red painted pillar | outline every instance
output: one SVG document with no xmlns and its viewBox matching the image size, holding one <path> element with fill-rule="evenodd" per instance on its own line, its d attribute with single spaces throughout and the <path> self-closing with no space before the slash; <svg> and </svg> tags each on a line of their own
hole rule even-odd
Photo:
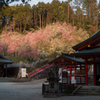
<svg viewBox="0 0 100 100">
<path fill-rule="evenodd" d="M 85 84 L 87 87 L 88 83 L 88 66 L 87 61 L 86 59 L 85 66 Z"/>
<path fill-rule="evenodd" d="M 75 67 L 75 76 L 74 74 L 75 78 L 75 82 L 76 81 L 76 64 Z M 75 84 L 76 84 L 77 83 L 75 83 Z"/>
<path fill-rule="evenodd" d="M 94 85 L 96 85 L 96 65 L 95 63 L 93 67 L 94 69 Z"/>
</svg>

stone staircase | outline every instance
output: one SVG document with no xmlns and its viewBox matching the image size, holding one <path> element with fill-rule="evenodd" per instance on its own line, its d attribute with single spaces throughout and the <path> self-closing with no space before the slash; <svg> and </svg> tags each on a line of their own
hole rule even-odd
<svg viewBox="0 0 100 100">
<path fill-rule="evenodd" d="M 73 94 L 76 95 L 100 95 L 100 86 L 82 86 Z"/>
</svg>

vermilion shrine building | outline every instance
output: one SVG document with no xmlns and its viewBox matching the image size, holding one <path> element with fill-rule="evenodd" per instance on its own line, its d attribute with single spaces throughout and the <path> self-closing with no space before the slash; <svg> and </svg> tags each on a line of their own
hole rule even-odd
<svg viewBox="0 0 100 100">
<path fill-rule="evenodd" d="M 69 55 L 63 53 L 60 57 L 57 58 L 50 62 L 50 64 L 52 64 L 59 67 L 59 73 L 60 83 L 67 84 L 85 84 L 85 72 L 84 68 L 85 70 L 84 65 L 84 60 L 77 58 L 72 57 Z M 80 76 L 80 71 L 82 73 Z"/>
<path fill-rule="evenodd" d="M 83 84 L 88 85 L 92 83 L 92 85 L 100 85 L 100 30 L 98 31 L 93 35 L 86 40 L 80 43 L 73 47 L 73 49 L 77 51 L 76 53 L 73 53 L 69 55 L 63 53 L 60 57 L 57 58 L 50 62 L 50 64 L 53 64 L 59 67 L 59 76 L 61 80 L 60 82 L 64 84 Z"/>
</svg>

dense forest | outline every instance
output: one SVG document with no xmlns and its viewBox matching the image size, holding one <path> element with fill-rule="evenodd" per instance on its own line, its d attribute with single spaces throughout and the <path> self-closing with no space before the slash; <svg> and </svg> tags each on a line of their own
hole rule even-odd
<svg viewBox="0 0 100 100">
<path fill-rule="evenodd" d="M 33 31 L 37 29 L 46 27 L 46 25 L 47 25 L 54 22 L 65 22 L 69 23 L 73 26 L 77 26 L 77 28 L 81 28 L 80 27 L 86 30 L 87 30 L 90 35 L 97 31 L 100 27 L 100 13 L 99 15 L 100 9 L 100 3 L 95 0 L 68 0 L 64 2 L 60 2 L 59 0 L 54 0 L 50 3 L 45 4 L 44 2 L 40 2 L 36 5 L 33 5 L 32 7 L 27 3 L 23 5 L 23 4 L 18 5 L 14 6 L 10 6 L 6 3 L 7 4 L 2 4 L 0 8 L 0 32 L 4 31 L 3 30 L 7 31 L 11 30 L 13 31 L 17 31 L 23 33 L 28 33 L 25 31 L 29 31 L 31 30 Z M 3 1 L 5 0 L 1 0 Z"/>
<path fill-rule="evenodd" d="M 14 6 L 9 6 L 9 4 L 10 0 L 1 0 L 0 3 L 0 50 L 0 54 L 2 54 L 5 56 L 17 56 L 24 57 L 24 59 L 34 60 L 38 58 L 44 59 L 48 57 L 54 58 L 61 54 L 61 52 L 69 53 L 76 52 L 71 47 L 75 45 L 86 39 L 100 29 L 100 3 L 95 0 L 68 0 L 64 2 L 60 2 L 59 0 L 54 0 L 50 3 L 45 4 L 44 2 L 40 2 L 36 5 L 34 5 L 31 7 L 28 3 L 23 0 L 24 4 L 22 4 Z M 12 3 L 15 0 L 11 0 Z"/>
</svg>

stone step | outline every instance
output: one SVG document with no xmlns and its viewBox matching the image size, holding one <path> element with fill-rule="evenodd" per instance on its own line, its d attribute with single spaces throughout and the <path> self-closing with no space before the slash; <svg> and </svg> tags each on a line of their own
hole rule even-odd
<svg viewBox="0 0 100 100">
<path fill-rule="evenodd" d="M 87 92 L 89 91 L 81 91 L 79 90 L 76 92 L 80 93 L 78 92 L 84 92 L 82 93 Z"/>
<path fill-rule="evenodd" d="M 75 95 L 100 95 L 100 93 L 93 93 L 81 92 L 76 92 Z"/>
<path fill-rule="evenodd" d="M 95 86 L 91 87 L 93 86 L 83 86 L 77 90 L 74 94 L 75 95 L 100 95 L 100 87 Z"/>
<path fill-rule="evenodd" d="M 80 91 L 85 91 L 89 92 L 98 91 L 100 92 L 100 89 L 96 89 L 92 90 L 94 89 L 82 90 L 83 89 L 79 90 L 78 91 L 82 92 Z"/>
<path fill-rule="evenodd" d="M 75 95 L 88 95 L 88 93 L 86 92 L 82 93 L 84 92 L 76 92 Z"/>
<path fill-rule="evenodd" d="M 87 91 L 89 92 L 94 91 L 100 91 L 100 89 L 79 89 L 78 91 L 82 92 L 80 91 Z"/>
</svg>

